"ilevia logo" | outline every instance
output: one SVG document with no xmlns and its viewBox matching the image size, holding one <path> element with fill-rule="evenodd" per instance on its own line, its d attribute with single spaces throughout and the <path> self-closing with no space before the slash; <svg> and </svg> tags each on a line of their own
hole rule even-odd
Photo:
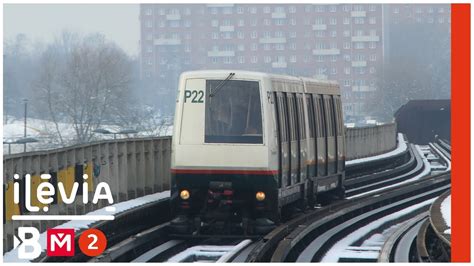
<svg viewBox="0 0 474 266">
<path fill-rule="evenodd" d="M 25 208 L 31 213 L 28 215 L 13 215 L 11 220 L 59 220 L 63 221 L 78 220 L 98 221 L 105 220 L 114 220 L 114 215 L 36 215 L 33 213 L 41 211 L 38 206 L 33 206 L 31 196 L 36 194 L 37 201 L 43 205 L 42 211 L 46 213 L 49 211 L 48 204 L 53 203 L 56 192 L 55 186 L 49 182 L 42 182 L 37 186 L 36 191 L 32 191 L 31 177 L 28 173 L 25 177 Z M 40 231 L 34 227 L 19 227 L 17 236 L 13 236 L 14 240 L 14 249 L 18 249 L 18 258 L 32 260 L 37 258 L 41 255 L 42 249 L 40 242 Z M 46 256 L 74 256 L 75 251 L 74 234 L 74 229 L 47 229 L 46 235 L 47 239 Z M 101 254 L 105 249 L 107 241 L 104 234 L 96 229 L 89 229 L 82 233 L 88 241 L 82 240 L 80 244 L 80 248 L 83 253 L 89 256 L 96 256 Z M 96 204 L 101 200 L 107 200 L 109 204 L 113 204 L 113 199 L 109 184 L 102 182 L 96 185 L 92 200 L 92 204 Z M 63 203 L 68 204 L 74 203 L 80 184 L 74 181 L 71 191 L 67 192 L 63 183 L 58 181 L 57 187 Z M 82 187 L 82 203 L 85 204 L 89 203 L 89 189 L 87 180 L 88 175 L 84 173 Z M 20 203 L 20 194 L 19 175 L 15 173 L 13 186 L 14 200 L 15 205 Z M 48 181 L 52 176 L 48 174 L 43 174 L 39 177 L 44 181 Z M 108 212 L 114 212 L 115 208 L 110 206 L 104 209 Z"/>
</svg>

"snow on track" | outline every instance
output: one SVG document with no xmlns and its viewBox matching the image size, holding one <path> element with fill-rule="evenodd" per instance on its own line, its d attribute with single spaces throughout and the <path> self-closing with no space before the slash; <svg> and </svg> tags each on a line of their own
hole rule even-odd
<svg viewBox="0 0 474 266">
<path fill-rule="evenodd" d="M 446 234 L 451 234 L 451 195 L 450 195 L 446 197 L 441 204 L 441 213 L 447 227 L 449 227 L 449 229 L 447 229 L 443 232 Z"/>
<path fill-rule="evenodd" d="M 347 161 L 345 163 L 346 167 L 352 165 L 363 163 L 367 163 L 373 161 L 381 159 L 383 159 L 397 155 L 406 151 L 408 147 L 406 142 L 403 136 L 403 134 L 399 133 L 398 132 L 397 139 L 397 148 L 389 152 L 382 154 L 374 156 L 361 158 Z"/>
<path fill-rule="evenodd" d="M 373 244 L 378 242 L 381 246 L 372 246 L 364 251 L 354 252 L 355 247 L 350 246 L 354 243 L 364 238 L 368 232 L 375 231 L 383 225 L 397 219 L 425 206 L 432 204 L 436 198 L 433 198 L 404 209 L 381 218 L 366 225 L 358 229 L 336 243 L 325 255 L 320 262 L 338 262 L 340 258 L 352 256 L 355 258 L 373 258 L 376 254 L 377 257 L 385 239 L 382 241 L 379 234 L 375 237 L 378 241 L 369 241 Z"/>
<path fill-rule="evenodd" d="M 220 246 L 212 245 L 199 245 L 191 247 L 181 252 L 170 258 L 167 262 L 224 262 L 229 259 L 239 251 L 251 243 L 251 240 L 247 239 L 242 241 L 236 245 L 224 245 Z"/>
<path fill-rule="evenodd" d="M 415 181 L 420 179 L 430 174 L 431 172 L 431 166 L 428 160 L 425 156 L 423 152 L 421 150 L 418 145 L 415 145 L 416 150 L 420 155 L 422 159 L 424 166 L 423 171 L 414 177 L 411 178 L 391 185 L 372 190 L 359 194 L 349 197 L 347 197 L 347 199 L 351 199 L 360 197 L 364 195 L 369 194 L 389 188 L 393 187 L 397 187 L 403 184 Z"/>
</svg>

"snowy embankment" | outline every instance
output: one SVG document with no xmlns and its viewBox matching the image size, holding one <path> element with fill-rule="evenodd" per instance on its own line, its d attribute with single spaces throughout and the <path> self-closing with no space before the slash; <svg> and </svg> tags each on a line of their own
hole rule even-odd
<svg viewBox="0 0 474 266">
<path fill-rule="evenodd" d="M 446 234 L 451 234 L 451 195 L 450 195 L 446 197 L 441 204 L 441 213 L 446 225 L 449 229 L 447 229 L 443 232 Z"/>
<path fill-rule="evenodd" d="M 405 152 L 407 149 L 407 144 L 403 136 L 403 134 L 399 133 L 398 132 L 397 139 L 397 148 L 389 152 L 382 154 L 374 156 L 361 158 L 347 161 L 345 162 L 346 167 L 349 166 L 362 163 L 366 163 L 377 160 L 382 159 L 388 158 L 399 154 Z"/>
<path fill-rule="evenodd" d="M 27 151 L 36 151 L 53 149 L 76 144 L 75 140 L 76 132 L 72 123 L 58 123 L 57 126 L 61 134 L 64 144 L 62 145 L 54 122 L 47 120 L 28 118 L 27 123 L 27 137 L 37 139 L 38 142 L 27 144 Z M 24 137 L 24 119 L 15 119 L 9 116 L 8 123 L 3 125 L 3 142 L 14 142 Z M 173 125 L 167 125 L 160 127 L 161 126 L 145 131 L 140 131 L 136 134 L 122 135 L 116 135 L 117 138 L 123 138 L 127 136 L 132 137 L 165 136 L 172 134 Z M 92 141 L 112 139 L 114 138 L 113 134 L 100 134 L 96 133 L 93 137 Z M 11 153 L 14 154 L 23 152 L 24 146 L 19 144 L 11 144 Z M 112 132 L 117 132 L 123 129 L 118 126 L 108 125 L 104 125 L 99 128 L 108 130 Z M 3 147 L 4 154 L 8 154 L 8 144 L 4 144 Z"/>
<path fill-rule="evenodd" d="M 86 216 L 109 215 L 113 215 L 114 217 L 121 213 L 130 209 L 138 207 L 146 204 L 163 200 L 170 197 L 170 191 L 163 191 L 134 199 L 114 204 L 85 214 Z M 56 228 L 63 228 L 74 229 L 76 232 L 88 228 L 99 220 L 77 220 L 75 221 L 69 221 L 55 227 Z M 18 249 L 14 249 L 4 254 L 3 258 L 5 262 L 30 262 L 27 260 L 22 260 L 18 259 Z M 42 232 L 40 236 L 39 242 L 44 252 L 46 248 L 46 232 Z"/>
</svg>

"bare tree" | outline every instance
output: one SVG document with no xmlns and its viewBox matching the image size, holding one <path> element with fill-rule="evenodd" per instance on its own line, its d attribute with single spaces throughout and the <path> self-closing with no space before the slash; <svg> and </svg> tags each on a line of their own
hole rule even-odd
<svg viewBox="0 0 474 266">
<path fill-rule="evenodd" d="M 36 84 L 39 89 L 39 97 L 47 108 L 51 119 L 55 123 L 57 134 L 61 136 L 61 131 L 58 125 L 60 121 L 72 124 L 76 135 L 76 141 L 80 143 L 91 141 L 92 130 L 101 126 L 104 120 L 114 116 L 117 110 L 128 108 L 127 97 L 128 99 L 131 68 L 130 60 L 124 52 L 114 44 L 107 41 L 103 35 L 95 34 L 82 37 L 74 33 L 64 32 L 57 41 L 44 52 L 41 61 L 42 68 Z M 59 138 L 64 142 L 63 137 Z"/>
</svg>

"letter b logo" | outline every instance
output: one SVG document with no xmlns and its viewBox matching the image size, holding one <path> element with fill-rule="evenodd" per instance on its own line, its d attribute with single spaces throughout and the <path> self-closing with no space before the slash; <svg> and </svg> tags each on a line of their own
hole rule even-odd
<svg viewBox="0 0 474 266">
<path fill-rule="evenodd" d="M 18 248 L 18 259 L 26 259 L 31 260 L 36 258 L 40 256 L 42 250 L 39 241 L 40 234 L 37 228 L 31 227 L 18 227 L 18 238 L 14 235 L 14 248 Z M 31 235 L 31 237 L 27 238 L 27 234 Z M 32 248 L 26 248 L 30 246 Z"/>
<path fill-rule="evenodd" d="M 74 229 L 47 229 L 47 256 L 74 256 L 75 249 L 74 240 Z"/>
</svg>

